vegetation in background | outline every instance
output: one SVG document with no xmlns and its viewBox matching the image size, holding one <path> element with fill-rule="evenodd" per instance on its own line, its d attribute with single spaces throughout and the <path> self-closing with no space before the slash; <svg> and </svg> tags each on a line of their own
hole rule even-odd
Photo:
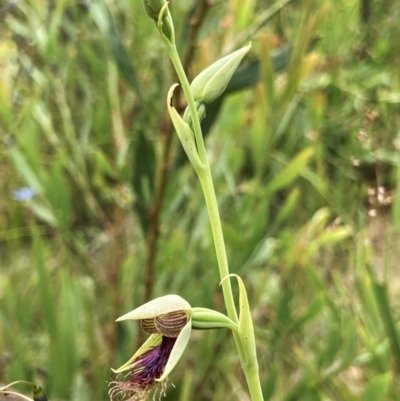
<svg viewBox="0 0 400 401">
<path fill-rule="evenodd" d="M 400 7 L 396 1 L 341 0 L 330 3 L 322 0 L 214 1 L 176 2 L 170 4 L 179 35 L 178 48 L 190 78 L 219 58 L 252 40 L 252 49 L 220 100 L 208 106 L 203 126 L 222 217 L 231 269 L 245 280 L 255 325 L 264 400 L 351 400 L 375 401 L 400 399 L 399 377 L 400 355 L 398 328 L 398 232 L 400 225 L 399 170 L 398 166 L 400 81 L 399 62 Z M 120 366 L 142 341 L 139 328 L 114 324 L 116 318 L 151 298 L 177 292 L 191 303 L 224 311 L 207 213 L 197 180 L 176 138 L 163 100 L 175 76 L 152 22 L 144 17 L 141 2 L 129 0 L 58 1 L 24 0 L 0 4 L 0 140 L 0 384 L 23 378 L 40 384 L 51 400 L 106 400 L 110 366 Z M 193 332 L 189 350 L 180 362 L 186 374 L 171 373 L 172 384 L 164 400 L 247 400 L 245 384 L 227 332 Z M 186 106 L 180 97 L 177 109 L 183 113 Z"/>
</svg>

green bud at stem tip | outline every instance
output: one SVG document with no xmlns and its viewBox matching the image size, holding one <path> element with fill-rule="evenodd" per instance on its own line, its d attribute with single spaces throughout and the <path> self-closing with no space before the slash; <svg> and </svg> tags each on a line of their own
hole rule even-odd
<svg viewBox="0 0 400 401">
<path fill-rule="evenodd" d="M 166 0 L 143 0 L 143 3 L 146 14 L 157 23 L 159 16 L 160 12 L 165 5 L 166 4 Z"/>
<path fill-rule="evenodd" d="M 165 2 L 165 3 L 162 7 L 159 13 L 157 21 L 156 20 L 158 30 L 161 36 L 163 36 L 170 44 L 174 45 L 175 41 L 175 36 L 173 22 L 168 9 L 168 2 Z"/>
<path fill-rule="evenodd" d="M 192 92 L 195 100 L 202 103 L 207 104 L 211 103 L 222 94 L 240 63 L 251 47 L 251 45 L 248 45 L 224 57 L 213 64 L 200 73 L 192 82 L 191 85 Z"/>
<path fill-rule="evenodd" d="M 165 0 L 143 0 L 142 2 L 146 13 L 156 24 L 159 32 L 166 40 L 173 44 L 175 41 L 175 37 L 173 23 L 170 15 L 168 9 L 168 2 Z"/>
</svg>

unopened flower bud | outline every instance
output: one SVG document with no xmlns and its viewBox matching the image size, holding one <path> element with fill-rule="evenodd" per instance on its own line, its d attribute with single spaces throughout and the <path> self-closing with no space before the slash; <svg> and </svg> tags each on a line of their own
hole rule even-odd
<svg viewBox="0 0 400 401">
<path fill-rule="evenodd" d="M 172 20 L 168 10 L 167 4 L 166 0 L 143 0 L 144 8 L 148 16 L 156 22 L 159 32 L 168 40 L 172 43 L 175 41 L 174 36 L 174 29 Z"/>
<path fill-rule="evenodd" d="M 146 12 L 148 16 L 152 19 L 157 22 L 159 15 L 160 12 L 163 7 L 166 3 L 166 1 L 164 0 L 143 0 L 143 4 Z"/>
<path fill-rule="evenodd" d="M 207 104 L 211 103 L 222 94 L 240 63 L 243 58 L 250 49 L 251 45 L 242 48 L 219 60 L 204 70 L 192 81 L 191 86 L 192 91 L 195 101 Z"/>
</svg>

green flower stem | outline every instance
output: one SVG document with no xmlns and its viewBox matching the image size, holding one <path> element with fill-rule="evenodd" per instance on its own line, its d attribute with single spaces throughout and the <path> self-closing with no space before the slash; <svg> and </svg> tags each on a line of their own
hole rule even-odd
<svg viewBox="0 0 400 401">
<path fill-rule="evenodd" d="M 196 106 L 190 86 L 179 57 L 176 47 L 168 42 L 167 46 L 169 54 L 180 81 L 187 100 L 192 119 L 196 143 L 200 159 L 202 163 L 196 170 L 203 190 L 210 219 L 211 225 L 216 251 L 221 280 L 225 277 L 229 275 L 229 271 L 227 258 L 220 217 L 209 163 L 205 148 Z M 222 284 L 223 294 L 228 316 L 234 323 L 238 323 L 238 319 L 233 296 L 231 284 L 229 280 L 224 280 Z"/>
<path fill-rule="evenodd" d="M 263 396 L 259 376 L 259 369 L 257 359 L 250 365 L 246 365 L 243 369 L 249 389 L 251 401 L 263 401 Z"/>
<path fill-rule="evenodd" d="M 187 100 L 192 119 L 197 148 L 202 165 L 196 167 L 194 166 L 202 187 L 209 215 L 216 252 L 221 280 L 229 275 L 229 270 L 220 216 L 209 163 L 206 152 L 199 119 L 196 106 L 190 86 L 175 46 L 166 40 L 167 49 L 181 84 Z M 257 360 L 246 361 L 245 355 L 246 353 L 238 333 L 233 332 L 241 363 L 248 385 L 252 401 L 263 401 L 263 397 L 259 377 L 258 364 Z M 223 280 L 222 285 L 223 294 L 228 316 L 233 322 L 238 323 L 238 318 L 231 286 L 230 280 Z"/>
</svg>

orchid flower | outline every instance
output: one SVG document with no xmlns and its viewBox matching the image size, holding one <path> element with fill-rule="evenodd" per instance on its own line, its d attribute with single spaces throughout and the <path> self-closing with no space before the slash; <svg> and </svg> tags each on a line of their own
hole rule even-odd
<svg viewBox="0 0 400 401">
<path fill-rule="evenodd" d="M 191 316 L 191 305 L 178 295 L 168 295 L 153 300 L 120 317 L 116 321 L 133 320 L 140 320 L 141 328 L 150 335 L 148 339 L 129 361 L 113 372 L 118 374 L 125 373 L 124 380 L 116 380 L 110 383 L 109 395 L 112 400 L 136 401 L 145 399 L 147 395 L 158 383 L 163 382 L 179 360 L 185 349 L 190 337 L 192 327 Z"/>
</svg>

